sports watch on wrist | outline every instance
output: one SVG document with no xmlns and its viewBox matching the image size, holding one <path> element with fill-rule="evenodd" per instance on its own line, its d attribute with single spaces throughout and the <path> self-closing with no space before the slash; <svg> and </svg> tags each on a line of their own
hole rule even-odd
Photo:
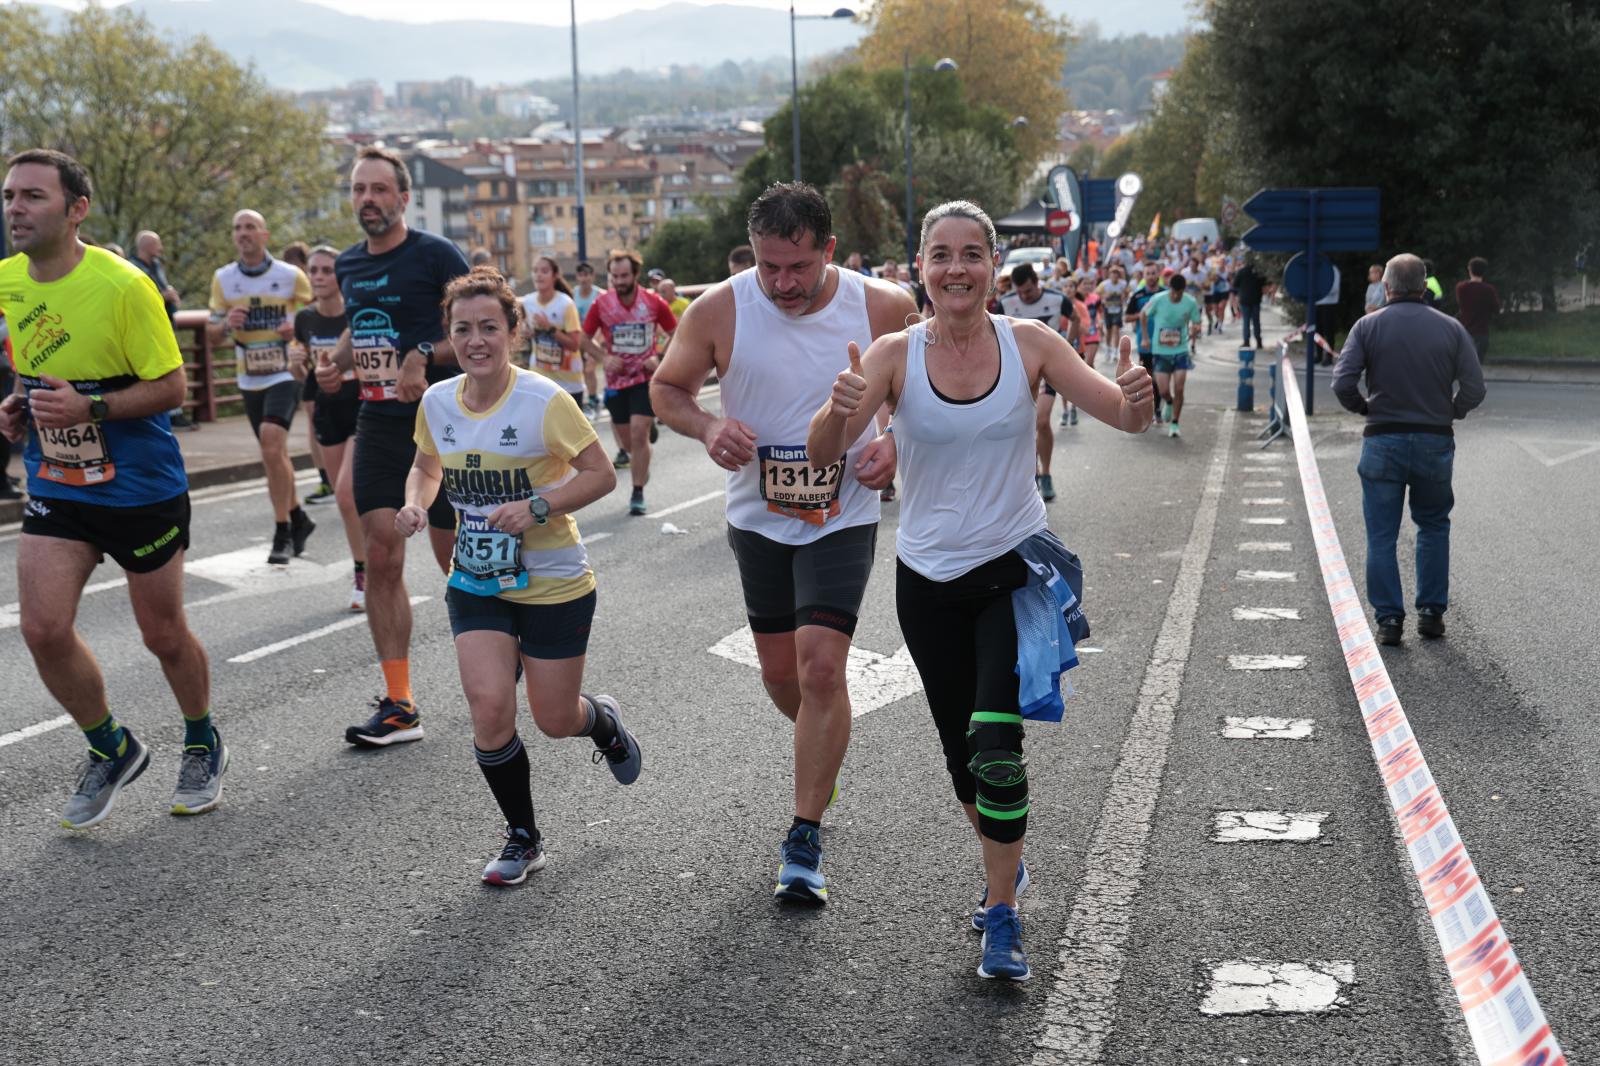
<svg viewBox="0 0 1600 1066">
<path fill-rule="evenodd" d="M 109 415 L 109 406 L 102 396 L 95 394 L 89 396 L 90 403 L 89 412 L 91 422 L 98 424 L 104 421 Z"/>
<path fill-rule="evenodd" d="M 424 356 L 425 364 L 428 369 L 432 369 L 434 364 L 434 345 L 429 342 L 423 342 L 418 344 L 416 350 Z"/>
<path fill-rule="evenodd" d="M 541 496 L 535 496 L 529 500 L 528 509 L 537 524 L 542 525 L 547 523 L 550 510 L 548 500 Z"/>
</svg>

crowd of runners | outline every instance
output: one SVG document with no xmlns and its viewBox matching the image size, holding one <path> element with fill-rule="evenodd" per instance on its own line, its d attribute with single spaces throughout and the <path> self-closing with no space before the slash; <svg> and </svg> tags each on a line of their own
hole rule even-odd
<svg viewBox="0 0 1600 1066">
<path fill-rule="evenodd" d="M 345 728 L 345 742 L 375 749 L 422 739 L 425 716 L 411 689 L 412 610 L 404 573 L 406 543 L 422 532 L 441 573 L 478 766 L 502 814 L 506 838 L 480 876 L 489 885 L 517 884 L 546 863 L 517 716 L 519 683 L 545 736 L 588 738 L 594 761 L 624 786 L 639 780 L 644 757 L 622 702 L 585 684 L 585 656 L 596 618 L 597 582 L 575 514 L 606 498 L 626 471 L 630 514 L 644 514 L 653 447 L 662 426 L 697 441 L 726 479 L 727 534 L 767 693 L 793 731 L 793 821 L 778 834 L 777 900 L 825 904 L 822 821 L 839 796 L 852 719 L 845 665 L 869 586 L 883 495 L 900 479 L 894 587 L 900 625 L 925 687 L 953 793 L 974 831 L 985 877 L 969 923 L 982 932 L 980 975 L 1019 981 L 1030 976 L 1015 902 L 1030 880 L 1022 852 L 1029 814 L 1024 722 L 1060 720 L 1060 680 L 1084 631 L 1078 561 L 1048 529 L 1050 415 L 1055 400 L 1128 434 L 1145 431 L 1161 394 L 1169 434 L 1177 436 L 1191 342 L 1205 325 L 1214 279 L 1187 266 L 1109 257 L 1104 269 L 1059 283 L 1019 267 L 992 305 L 1000 248 L 985 211 L 961 200 L 934 208 L 921 223 L 918 285 L 839 266 L 826 199 L 804 183 L 772 185 L 749 207 L 749 244 L 730 253 L 730 277 L 687 303 L 627 250 L 606 257 L 604 289 L 586 263 L 570 286 L 555 259 L 539 258 L 528 295 L 445 240 L 405 224 L 411 176 L 399 156 L 366 146 L 350 171 L 351 208 L 365 238 L 343 251 L 323 246 L 271 256 L 269 221 L 246 207 L 232 219 L 237 259 L 217 269 L 210 298 L 212 341 L 234 344 L 246 410 L 260 446 L 274 528 L 268 564 L 291 567 L 317 526 L 296 498 L 287 445 L 296 411 L 309 414 L 324 484 L 314 497 L 336 501 L 354 567 L 350 606 L 365 610 L 383 688 L 369 715 Z M 88 749 L 62 820 L 75 830 L 97 825 L 150 762 L 150 749 L 112 713 L 103 674 L 73 623 L 85 582 L 105 554 L 125 570 L 136 620 L 184 715 L 183 752 L 171 812 L 198 815 L 219 803 L 229 755 L 212 712 L 207 653 L 184 619 L 182 558 L 191 541 L 187 480 L 168 414 L 183 401 L 186 374 L 159 291 L 137 267 L 77 238 L 94 200 L 90 175 L 68 155 L 40 149 L 9 160 L 3 205 L 15 256 L 0 262 L 0 312 L 8 322 L 18 385 L 0 404 L 0 435 L 25 443 L 29 498 L 18 547 L 21 632 L 47 688 L 83 730 Z M 701 389 L 714 376 L 721 396 L 708 405 Z M 601 442 L 602 402 L 614 440 Z M 1113 365 L 1093 367 L 1102 341 Z"/>
</svg>

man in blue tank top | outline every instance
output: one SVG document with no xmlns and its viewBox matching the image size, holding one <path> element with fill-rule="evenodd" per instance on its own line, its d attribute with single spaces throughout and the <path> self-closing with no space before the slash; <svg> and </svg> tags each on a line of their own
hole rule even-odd
<svg viewBox="0 0 1600 1066">
<path fill-rule="evenodd" d="M 821 861 L 820 819 L 836 797 L 838 776 L 849 740 L 851 717 L 845 666 L 873 559 L 879 508 L 877 492 L 891 483 L 895 468 L 892 436 L 863 433 L 841 460 L 820 468 L 810 464 L 804 444 L 811 415 L 829 394 L 836 373 L 848 365 L 848 347 L 903 328 L 916 311 L 911 297 L 894 281 L 870 278 L 830 265 L 835 246 L 828 202 L 809 184 L 773 184 L 750 206 L 749 229 L 757 265 L 714 287 L 689 305 L 651 385 L 651 406 L 668 426 L 703 443 L 711 460 L 728 472 L 727 509 L 729 540 L 738 564 L 750 628 L 767 690 L 778 709 L 795 724 L 795 815 L 781 848 L 782 865 L 774 894 L 777 899 L 816 905 L 828 899 Z M 713 371 L 721 384 L 722 418 L 696 401 L 700 386 Z"/>
</svg>

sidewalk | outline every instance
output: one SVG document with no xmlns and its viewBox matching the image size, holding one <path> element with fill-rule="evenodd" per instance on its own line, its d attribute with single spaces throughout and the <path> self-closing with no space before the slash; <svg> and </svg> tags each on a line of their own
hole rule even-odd
<svg viewBox="0 0 1600 1066">
<path fill-rule="evenodd" d="M 258 448 L 246 418 L 239 416 L 201 425 L 196 430 L 174 430 L 183 455 L 191 489 L 262 477 Z M 290 431 L 290 453 L 296 469 L 307 469 L 311 464 L 303 414 Z M 23 504 L 22 500 L 0 500 L 0 525 L 20 521 Z M 21 480 L 25 478 L 20 445 L 14 448 L 8 474 Z"/>
</svg>

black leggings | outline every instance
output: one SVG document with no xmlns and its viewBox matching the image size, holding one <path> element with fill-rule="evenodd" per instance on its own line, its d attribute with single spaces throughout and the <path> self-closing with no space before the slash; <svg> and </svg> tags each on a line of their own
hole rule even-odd
<svg viewBox="0 0 1600 1066">
<path fill-rule="evenodd" d="M 929 581 L 897 559 L 897 610 L 904 639 L 921 676 L 958 801 L 978 807 L 980 833 L 1001 843 L 1021 839 L 1027 825 L 1028 797 L 1016 665 L 1018 653 L 1011 593 L 1027 583 L 1027 566 L 1015 552 L 1009 552 L 947 582 Z"/>
</svg>

